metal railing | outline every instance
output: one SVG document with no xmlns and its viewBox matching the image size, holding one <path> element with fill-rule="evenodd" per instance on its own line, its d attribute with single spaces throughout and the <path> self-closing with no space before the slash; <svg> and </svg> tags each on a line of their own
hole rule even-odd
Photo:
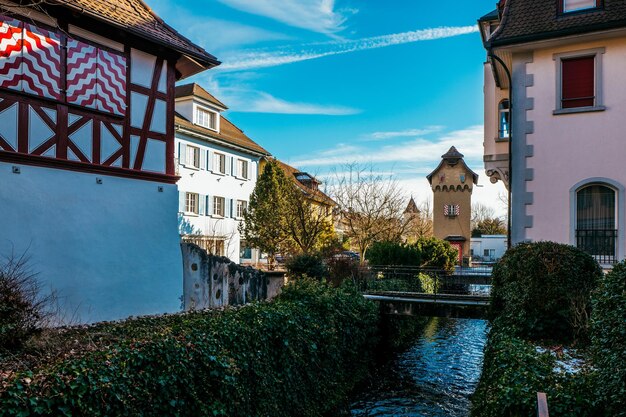
<svg viewBox="0 0 626 417">
<path fill-rule="evenodd" d="M 590 254 L 601 264 L 612 264 L 617 262 L 616 251 L 616 246 L 618 231 L 612 229 L 592 230 L 576 229 L 576 235 L 577 247 Z"/>
<path fill-rule="evenodd" d="M 431 294 L 489 295 L 491 287 L 491 267 L 474 268 L 464 267 L 457 267 L 452 270 L 389 265 L 373 265 L 360 268 L 356 281 L 360 290 L 367 293 L 392 292 Z"/>
</svg>

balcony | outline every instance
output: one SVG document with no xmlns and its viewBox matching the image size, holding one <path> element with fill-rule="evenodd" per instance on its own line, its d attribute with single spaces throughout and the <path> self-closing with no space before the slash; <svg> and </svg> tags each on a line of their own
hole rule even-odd
<svg viewBox="0 0 626 417">
<path fill-rule="evenodd" d="M 617 262 L 616 250 L 616 246 L 618 231 L 613 229 L 595 230 L 588 230 L 576 229 L 576 237 L 577 247 L 590 254 L 601 264 L 613 264 Z"/>
</svg>

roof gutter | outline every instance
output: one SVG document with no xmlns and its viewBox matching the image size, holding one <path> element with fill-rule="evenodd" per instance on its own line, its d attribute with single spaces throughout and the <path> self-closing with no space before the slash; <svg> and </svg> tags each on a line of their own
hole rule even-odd
<svg viewBox="0 0 626 417">
<path fill-rule="evenodd" d="M 238 151 L 252 154 L 259 157 L 266 157 L 272 155 L 268 153 L 264 153 L 240 146 L 234 145 L 223 141 L 223 140 L 211 137 L 197 132 L 184 127 L 178 124 L 175 124 L 175 131 L 178 132 L 213 143 L 233 149 Z"/>
</svg>

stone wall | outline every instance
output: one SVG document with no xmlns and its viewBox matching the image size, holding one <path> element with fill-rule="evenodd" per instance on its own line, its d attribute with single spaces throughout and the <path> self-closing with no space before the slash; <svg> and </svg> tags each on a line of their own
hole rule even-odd
<svg viewBox="0 0 626 417">
<path fill-rule="evenodd" d="M 268 299 L 268 279 L 264 273 L 251 267 L 241 266 L 224 257 L 210 255 L 198 246 L 190 243 L 181 243 L 183 259 L 183 307 L 184 311 L 238 305 L 242 305 L 249 302 Z"/>
</svg>

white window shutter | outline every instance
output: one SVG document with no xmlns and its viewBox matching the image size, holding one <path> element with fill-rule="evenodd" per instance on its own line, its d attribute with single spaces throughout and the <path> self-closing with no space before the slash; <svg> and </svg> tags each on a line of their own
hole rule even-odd
<svg viewBox="0 0 626 417">
<path fill-rule="evenodd" d="M 231 165 L 232 159 L 229 157 L 225 157 L 225 168 L 224 173 L 227 175 L 231 175 Z"/>
<path fill-rule="evenodd" d="M 213 169 L 214 163 L 214 155 L 213 151 L 209 150 L 208 153 L 207 163 L 208 167 L 207 169 L 212 171 L 214 168 Z"/>
<path fill-rule="evenodd" d="M 180 191 L 179 192 L 179 212 L 183 213 L 184 211 L 185 213 L 186 197 L 186 192 Z"/>
<path fill-rule="evenodd" d="M 202 171 L 203 170 L 206 168 L 206 152 L 205 152 L 201 149 L 199 149 L 199 167 Z"/>
<path fill-rule="evenodd" d="M 187 146 L 183 142 L 179 142 L 179 163 L 182 165 L 186 165 L 187 161 L 186 162 L 187 150 Z"/>
<path fill-rule="evenodd" d="M 199 195 L 198 197 L 199 201 L 198 203 L 199 207 L 199 211 L 198 214 L 202 216 L 203 215 L 205 215 L 206 197 L 207 196 Z"/>
<path fill-rule="evenodd" d="M 206 210 L 208 216 L 213 215 L 213 199 L 211 196 L 207 195 L 206 198 Z"/>
<path fill-rule="evenodd" d="M 246 177 L 249 181 L 250 180 L 252 179 L 251 174 L 251 170 L 253 162 L 251 161 L 249 161 L 247 165 L 247 173 Z"/>
</svg>

